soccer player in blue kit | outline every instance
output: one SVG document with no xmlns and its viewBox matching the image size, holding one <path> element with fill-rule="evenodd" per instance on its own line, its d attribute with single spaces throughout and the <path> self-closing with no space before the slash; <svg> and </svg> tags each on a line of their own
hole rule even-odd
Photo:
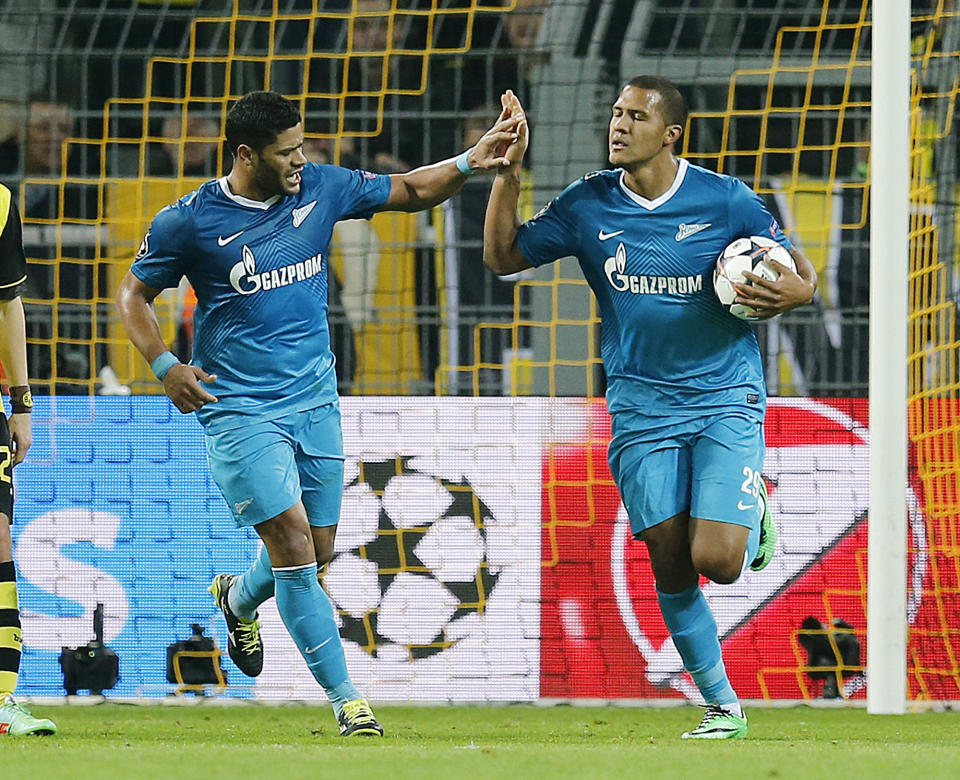
<svg viewBox="0 0 960 780">
<path fill-rule="evenodd" d="M 473 148 L 455 158 L 391 176 L 309 163 L 304 156 L 301 117 L 296 104 L 273 92 L 254 92 L 241 97 L 226 114 L 225 136 L 234 161 L 229 175 L 206 183 L 157 214 L 117 295 L 117 307 L 130 338 L 181 413 L 196 412 L 204 430 L 210 468 L 238 526 L 253 526 L 265 544 L 258 559 L 242 576 L 217 575 L 210 588 L 227 621 L 230 657 L 249 676 L 259 675 L 264 657 L 256 608 L 274 594 L 281 617 L 308 666 L 331 700 L 342 735 L 383 735 L 382 727 L 349 678 L 332 605 L 317 579 L 318 567 L 332 559 L 343 486 L 344 458 L 334 363 L 327 320 L 329 246 L 334 224 L 341 219 L 368 218 L 377 210 L 419 211 L 452 197 L 472 173 L 506 164 L 496 153 L 516 138 L 517 119 L 503 115 Z M 190 365 L 182 364 L 166 347 L 151 303 L 163 288 L 175 287 L 185 275 L 196 290 L 194 353 Z"/>
<path fill-rule="evenodd" d="M 753 286 L 740 287 L 737 301 L 756 308 L 763 319 L 812 301 L 817 282 L 815 268 L 787 239 L 758 196 L 739 180 L 692 165 L 673 154 L 688 117 L 685 102 L 675 85 L 660 77 L 640 76 L 625 84 L 613 106 L 608 135 L 609 161 L 615 169 L 590 173 L 572 184 L 528 222 L 518 221 L 519 168 L 530 137 L 521 105 L 511 91 L 503 97 L 504 114 L 521 119 L 518 139 L 504 152 L 510 164 L 498 170 L 484 220 L 484 263 L 497 274 L 509 274 L 571 255 L 577 257 L 601 311 L 601 353 L 608 380 L 607 402 L 612 421 L 609 463 L 635 534 L 648 548 L 662 615 L 685 666 L 708 706 L 700 724 L 682 738 L 721 739 L 745 737 L 749 726 L 725 671 L 715 619 L 698 585 L 701 574 L 717 583 L 733 583 L 747 566 L 762 570 L 773 552 L 777 532 L 767 509 L 763 479 L 765 390 L 759 346 L 751 327 L 722 308 L 713 292 L 712 275 L 718 255 L 733 239 L 753 235 L 770 236 L 789 248 L 799 272 L 773 262 L 781 276 L 773 282 L 749 274 Z"/>
</svg>

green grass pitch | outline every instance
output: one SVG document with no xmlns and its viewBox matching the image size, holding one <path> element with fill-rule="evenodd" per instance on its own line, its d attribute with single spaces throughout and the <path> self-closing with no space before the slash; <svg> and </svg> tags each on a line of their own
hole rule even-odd
<svg viewBox="0 0 960 780">
<path fill-rule="evenodd" d="M 488 778 L 602 778 L 613 780 L 628 778 L 793 778 L 843 780 L 882 778 L 960 778 L 960 712 L 917 713 L 900 716 L 870 716 L 861 708 L 748 709 L 752 734 L 747 740 L 720 742 L 681 742 L 680 734 L 698 723 L 701 711 L 695 707 L 657 708 L 541 706 L 415 707 L 376 707 L 388 735 L 383 739 L 340 739 L 330 709 L 317 706 L 217 706 L 204 703 L 198 706 L 148 706 L 108 704 L 94 706 L 32 707 L 35 714 L 53 718 L 61 731 L 51 738 L 0 738 L 0 775 L 19 778 L 65 779 L 230 778 L 345 778 L 477 780 Z"/>
</svg>

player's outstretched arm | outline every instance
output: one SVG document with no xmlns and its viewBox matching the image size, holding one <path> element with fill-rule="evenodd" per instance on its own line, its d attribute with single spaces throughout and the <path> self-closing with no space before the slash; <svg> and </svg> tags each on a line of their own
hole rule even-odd
<svg viewBox="0 0 960 780">
<path fill-rule="evenodd" d="M 147 285 L 128 270 L 117 292 L 116 306 L 129 338 L 149 364 L 167 351 L 152 304 L 160 290 Z M 207 382 L 215 380 L 217 376 L 208 374 L 199 367 L 177 363 L 167 369 L 162 379 L 164 390 L 176 407 L 184 414 L 195 411 L 207 403 L 217 402 L 217 398 L 204 389 L 199 381 Z"/>
<path fill-rule="evenodd" d="M 791 247 L 790 252 L 797 266 L 797 273 L 769 257 L 764 261 L 781 273 L 774 282 L 746 271 L 743 275 L 752 282 L 752 286 L 746 287 L 737 286 L 738 296 L 735 302 L 745 304 L 757 310 L 758 314 L 750 319 L 767 319 L 786 312 L 812 301 L 818 285 L 818 278 L 816 270 L 811 261 L 796 247 Z"/>
<path fill-rule="evenodd" d="M 476 145 L 458 157 L 421 167 L 406 173 L 391 175 L 391 190 L 388 198 L 380 210 L 406 211 L 411 212 L 427 209 L 453 196 L 461 188 L 468 177 L 479 171 L 496 170 L 508 165 L 503 152 L 517 137 L 518 119 L 502 112 L 495 124 L 483 135 Z"/>
<path fill-rule="evenodd" d="M 9 421 L 11 439 L 14 447 L 13 460 L 14 466 L 23 461 L 32 442 L 32 432 L 29 410 L 17 412 L 14 389 L 29 393 L 26 353 L 26 341 L 24 312 L 20 296 L 8 300 L 0 300 L 0 362 L 6 374 L 6 383 L 11 387 L 11 397 L 14 402 L 14 409 Z"/>
<path fill-rule="evenodd" d="M 483 241 L 483 263 L 497 274 L 504 275 L 517 272 L 532 267 L 517 245 L 517 234 L 520 224 L 517 209 L 521 186 L 520 173 L 523 158 L 529 142 L 529 129 L 522 106 L 514 93 L 509 89 L 501 99 L 503 106 L 502 116 L 517 119 L 517 139 L 504 150 L 504 157 L 508 163 L 499 170 L 491 190 L 485 215 Z"/>
</svg>

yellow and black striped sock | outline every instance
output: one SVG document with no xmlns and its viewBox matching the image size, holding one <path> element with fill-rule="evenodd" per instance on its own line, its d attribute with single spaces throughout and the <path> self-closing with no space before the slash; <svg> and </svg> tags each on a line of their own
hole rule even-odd
<svg viewBox="0 0 960 780">
<path fill-rule="evenodd" d="M 0 563 L 0 703 L 7 695 L 12 695 L 16 688 L 22 647 L 20 616 L 18 606 L 17 592 L 14 563 L 9 561 Z"/>
</svg>

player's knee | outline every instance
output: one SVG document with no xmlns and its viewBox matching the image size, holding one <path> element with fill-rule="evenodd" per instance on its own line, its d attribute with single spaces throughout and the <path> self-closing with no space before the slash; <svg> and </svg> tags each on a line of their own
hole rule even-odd
<svg viewBox="0 0 960 780">
<path fill-rule="evenodd" d="M 311 530 L 318 567 L 322 567 L 331 561 L 334 556 L 335 546 L 335 536 L 336 526 L 316 527 L 312 527 Z"/>
<path fill-rule="evenodd" d="M 315 549 L 318 567 L 323 567 L 331 561 L 334 556 L 333 544 L 328 545 L 315 545 Z"/>
<path fill-rule="evenodd" d="M 313 540 L 305 522 L 301 523 L 295 518 L 282 516 L 256 527 L 267 548 L 271 562 L 275 566 L 301 565 L 313 562 L 315 555 Z"/>
<path fill-rule="evenodd" d="M 294 533 L 274 539 L 272 545 L 268 545 L 268 551 L 272 562 L 278 558 L 285 561 L 285 565 L 299 565 L 308 563 L 315 557 L 313 547 L 308 537 Z"/>
<path fill-rule="evenodd" d="M 693 553 L 693 560 L 694 566 L 700 574 L 719 584 L 730 584 L 737 580 L 741 574 L 743 561 L 742 552 L 739 556 L 732 552 L 720 550 L 695 551 Z"/>
</svg>

